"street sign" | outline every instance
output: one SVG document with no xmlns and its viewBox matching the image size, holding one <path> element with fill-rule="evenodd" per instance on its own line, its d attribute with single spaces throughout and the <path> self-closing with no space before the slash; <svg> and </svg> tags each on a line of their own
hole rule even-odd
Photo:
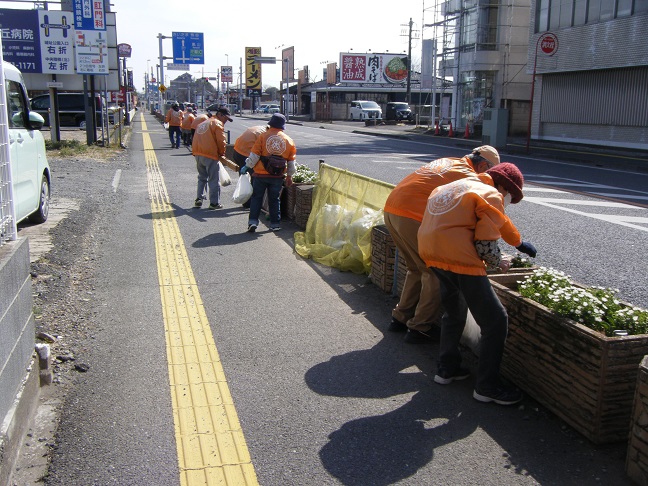
<svg viewBox="0 0 648 486">
<path fill-rule="evenodd" d="M 61 82 L 47 82 L 47 87 L 50 88 L 63 88 L 64 84 Z"/>
<path fill-rule="evenodd" d="M 552 56 L 557 52 L 558 48 L 558 40 L 556 35 L 550 32 L 549 32 L 542 35 L 539 40 L 539 45 L 540 49 L 545 55 Z"/>
<path fill-rule="evenodd" d="M 172 32 L 173 54 L 173 62 L 179 64 L 204 64 L 204 48 L 203 33 L 176 32 Z"/>
<path fill-rule="evenodd" d="M 189 64 L 182 64 L 169 63 L 167 64 L 167 68 L 168 70 L 172 70 L 189 71 L 189 68 L 190 70 Z"/>
<path fill-rule="evenodd" d="M 161 84 L 158 88 L 158 90 L 162 93 L 163 93 L 167 90 L 166 86 L 162 85 Z"/>
<path fill-rule="evenodd" d="M 221 66 L 221 81 L 224 82 L 229 83 L 233 82 L 233 78 L 232 67 L 230 66 Z"/>
</svg>

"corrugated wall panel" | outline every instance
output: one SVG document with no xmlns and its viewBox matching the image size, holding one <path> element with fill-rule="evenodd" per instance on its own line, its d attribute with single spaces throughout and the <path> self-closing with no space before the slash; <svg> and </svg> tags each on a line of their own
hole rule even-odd
<svg viewBox="0 0 648 486">
<path fill-rule="evenodd" d="M 644 127 L 648 126 L 648 67 L 617 69 L 583 72 L 560 73 L 543 75 L 542 88 L 541 123 L 570 123 Z"/>
</svg>

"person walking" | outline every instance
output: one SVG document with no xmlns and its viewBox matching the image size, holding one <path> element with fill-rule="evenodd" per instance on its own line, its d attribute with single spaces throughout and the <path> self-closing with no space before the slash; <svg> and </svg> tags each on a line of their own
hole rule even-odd
<svg viewBox="0 0 648 486">
<path fill-rule="evenodd" d="M 192 107 L 187 107 L 181 123 L 182 140 L 184 146 L 191 146 L 191 128 L 192 124 L 196 117 L 195 116 Z"/>
<path fill-rule="evenodd" d="M 261 134 L 266 132 L 269 127 L 268 125 L 259 125 L 250 127 L 243 132 L 235 141 L 233 149 L 233 160 L 239 167 L 239 171 L 245 164 L 246 160 L 249 156 L 252 148 L 257 139 Z M 241 205 L 246 208 L 250 208 L 250 199 Z"/>
<path fill-rule="evenodd" d="M 400 299 L 392 313 L 392 319 L 388 329 L 393 332 L 405 332 L 405 342 L 417 344 L 438 338 L 438 322 L 441 312 L 440 290 L 438 279 L 419 256 L 418 233 L 429 195 L 435 188 L 456 180 L 482 173 L 500 163 L 500 158 L 496 148 L 486 145 L 474 149 L 471 153 L 461 158 L 443 158 L 435 160 L 421 167 L 403 179 L 392 191 L 386 201 L 384 208 L 384 220 L 401 258 L 405 261 L 407 271 Z"/>
<path fill-rule="evenodd" d="M 438 187 L 430 194 L 418 234 L 419 255 L 440 281 L 442 302 L 445 310 L 442 320 L 438 367 L 434 380 L 437 384 L 446 385 L 469 377 L 469 371 L 461 366 L 462 357 L 459 346 L 469 309 L 481 331 L 478 369 L 473 396 L 478 401 L 509 405 L 519 402 L 522 398 L 522 392 L 500 380 L 499 371 L 507 333 L 508 316 L 492 287 L 486 272 L 486 265 L 499 267 L 504 272 L 510 268 L 510 262 L 502 257 L 496 240 L 501 239 L 531 256 L 536 256 L 536 248 L 531 244 L 522 240 L 518 231 L 505 213 L 507 203 L 516 204 L 523 198 L 523 176 L 514 164 L 502 163 L 486 171 L 487 177 L 470 176 Z"/>
<path fill-rule="evenodd" d="M 204 121 L 212 117 L 212 116 L 211 112 L 206 112 L 195 116 L 195 117 L 190 127 L 191 134 L 190 132 L 190 134 L 192 141 L 195 133 L 196 128 Z"/>
<path fill-rule="evenodd" d="M 205 189 L 207 189 L 210 203 L 209 210 L 215 210 L 223 207 L 220 201 L 219 171 L 218 164 L 219 160 L 225 156 L 227 142 L 224 130 L 224 126 L 228 121 L 232 122 L 231 114 L 227 108 L 220 108 L 216 111 L 215 116 L 204 121 L 197 126 L 192 143 L 192 152 L 196 160 L 196 165 L 198 173 L 197 194 L 194 204 L 195 208 L 200 208 L 205 197 Z"/>
<path fill-rule="evenodd" d="M 242 175 L 254 168 L 252 178 L 253 194 L 250 201 L 250 210 L 248 222 L 248 232 L 255 232 L 259 224 L 259 217 L 264 195 L 267 191 L 269 213 L 270 217 L 270 230 L 275 231 L 280 231 L 280 196 L 283 183 L 290 187 L 292 183 L 292 176 L 295 172 L 296 147 L 293 140 L 284 132 L 286 121 L 285 116 L 279 113 L 274 113 L 268 123 L 269 128 L 263 133 L 258 136 L 244 165 L 239 171 Z"/>
<path fill-rule="evenodd" d="M 167 113 L 165 117 L 165 122 L 169 124 L 169 137 L 171 144 L 172 148 L 179 148 L 181 139 L 181 126 L 183 117 L 183 113 L 180 109 L 178 103 L 173 103 Z"/>
</svg>

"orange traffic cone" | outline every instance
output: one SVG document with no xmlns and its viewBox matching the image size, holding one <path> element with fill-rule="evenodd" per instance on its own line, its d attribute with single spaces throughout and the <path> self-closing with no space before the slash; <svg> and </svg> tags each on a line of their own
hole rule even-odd
<svg viewBox="0 0 648 486">
<path fill-rule="evenodd" d="M 448 136 L 450 137 L 454 137 L 454 133 L 452 125 L 452 123 L 450 120 L 449 125 L 449 129 Z"/>
<path fill-rule="evenodd" d="M 435 126 L 434 136 L 435 135 L 439 135 L 440 133 L 439 127 L 439 123 L 437 119 Z"/>
<path fill-rule="evenodd" d="M 470 132 L 468 123 L 466 123 L 465 129 L 464 138 L 469 138 L 470 136 Z"/>
</svg>

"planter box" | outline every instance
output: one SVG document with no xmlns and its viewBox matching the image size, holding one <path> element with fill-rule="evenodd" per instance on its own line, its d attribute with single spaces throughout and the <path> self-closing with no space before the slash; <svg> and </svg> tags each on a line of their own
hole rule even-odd
<svg viewBox="0 0 648 486">
<path fill-rule="evenodd" d="M 639 368 L 635 395 L 630 436 L 626 458 L 626 472 L 631 479 L 637 484 L 643 485 L 648 484 L 648 357 L 644 357 Z"/>
<path fill-rule="evenodd" d="M 557 316 L 544 306 L 523 297 L 515 291 L 518 284 L 505 281 L 505 277 L 491 276 L 491 283 L 509 315 L 509 330 L 501 370 L 504 376 L 596 444 L 627 440 L 639 365 L 648 353 L 648 335 L 609 337 L 566 318 Z"/>
<path fill-rule="evenodd" d="M 284 187 L 282 193 L 281 208 L 282 218 L 286 218 L 291 220 L 295 220 L 295 211 L 297 200 L 297 196 L 298 188 L 306 186 L 312 189 L 315 185 L 302 183 L 294 183 L 290 186 Z M 312 199 L 307 201 L 301 201 L 308 203 L 301 205 L 308 206 L 310 214 L 310 208 L 312 204 Z M 311 190 L 310 194 L 312 194 Z"/>
<path fill-rule="evenodd" d="M 313 193 L 316 185 L 308 184 L 294 184 L 294 196 L 295 199 L 293 213 L 295 222 L 300 228 L 305 229 L 312 209 Z"/>
<path fill-rule="evenodd" d="M 396 278 L 397 280 L 397 292 L 400 296 L 404 283 L 407 270 L 404 258 L 399 258 L 396 264 L 396 247 L 388 230 L 385 225 L 379 225 L 372 228 L 371 241 L 371 265 L 370 278 L 372 282 L 385 292 L 389 293 L 393 293 L 394 277 L 394 269 L 397 264 Z"/>
</svg>

